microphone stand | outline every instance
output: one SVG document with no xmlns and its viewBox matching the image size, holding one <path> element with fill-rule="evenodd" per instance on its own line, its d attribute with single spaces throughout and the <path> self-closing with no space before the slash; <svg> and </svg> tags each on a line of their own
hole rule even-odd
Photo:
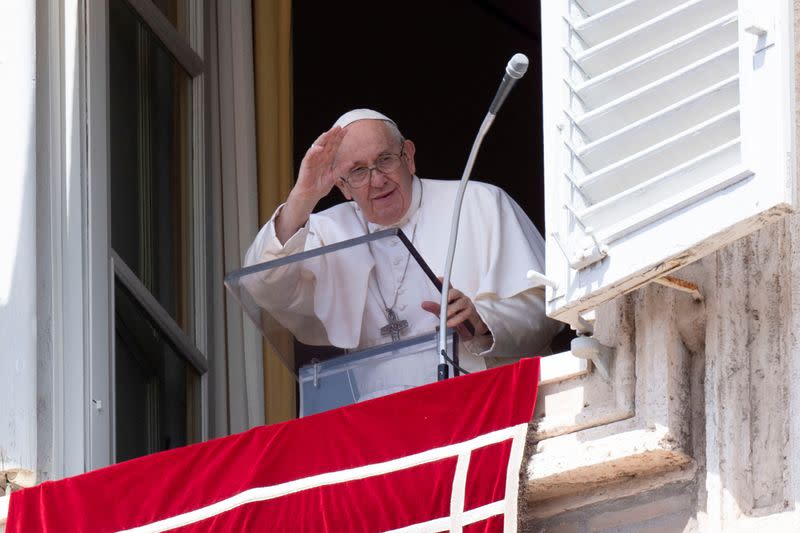
<svg viewBox="0 0 800 533">
<path fill-rule="evenodd" d="M 437 377 L 439 381 L 447 379 L 449 375 L 448 361 L 455 366 L 455 362 L 448 357 L 446 348 L 448 296 L 450 288 L 450 281 L 458 232 L 461 209 L 463 198 L 480 145 L 493 122 L 498 111 L 516 81 L 524 75 L 528 66 L 528 58 L 522 54 L 515 54 L 509 62 L 506 68 L 506 73 L 491 105 L 480 127 L 471 149 L 461 180 L 454 206 L 451 228 L 450 238 L 443 279 L 440 304 L 440 322 L 438 336 L 438 352 L 440 356 L 440 362 L 437 368 Z M 470 323 L 464 324 L 471 329 Z"/>
<path fill-rule="evenodd" d="M 438 343 L 438 352 L 440 356 L 440 362 L 437 368 L 437 377 L 439 381 L 448 379 L 449 375 L 448 357 L 446 349 L 448 296 L 450 285 L 450 281 L 459 225 L 460 216 L 464 193 L 471 174 L 478 151 L 486 134 L 494 121 L 495 115 L 489 111 L 485 117 L 474 141 L 462 176 L 454 206 L 451 228 L 451 234 L 445 266 L 440 303 L 440 321 Z"/>
</svg>

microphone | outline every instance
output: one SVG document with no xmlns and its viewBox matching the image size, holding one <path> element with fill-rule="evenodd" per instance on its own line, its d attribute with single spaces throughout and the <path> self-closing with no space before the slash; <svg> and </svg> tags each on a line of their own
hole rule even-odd
<svg viewBox="0 0 800 533">
<path fill-rule="evenodd" d="M 506 68 L 505 74 L 498 89 L 494 99 L 491 104 L 489 112 L 491 114 L 495 116 L 518 79 L 520 79 L 526 73 L 529 63 L 528 57 L 521 53 L 516 53 L 509 61 Z"/>
<path fill-rule="evenodd" d="M 454 204 L 449 246 L 443 276 L 440 304 L 440 323 L 438 335 L 438 352 L 440 356 L 440 362 L 437 368 L 437 380 L 448 379 L 448 362 L 455 360 L 448 357 L 446 347 L 448 296 L 462 203 L 465 190 L 480 146 L 494 119 L 497 112 L 517 80 L 525 74 L 529 63 L 528 59 L 524 54 L 518 53 L 511 58 L 508 64 L 502 81 L 488 112 L 481 125 L 472 146 L 461 180 Z"/>
</svg>

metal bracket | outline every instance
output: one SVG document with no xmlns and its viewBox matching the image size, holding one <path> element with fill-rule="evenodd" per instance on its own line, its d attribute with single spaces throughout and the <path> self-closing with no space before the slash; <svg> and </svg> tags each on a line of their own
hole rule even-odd
<svg viewBox="0 0 800 533">
<path fill-rule="evenodd" d="M 571 341 L 570 350 L 573 356 L 591 361 L 603 379 L 610 382 L 614 356 L 617 349 L 602 344 L 593 337 L 594 329 L 594 310 L 587 315 L 574 311 L 560 319 L 568 324 L 579 335 Z"/>
<path fill-rule="evenodd" d="M 748 10 L 741 12 L 740 19 L 745 32 L 756 36 L 756 47 L 753 54 L 757 54 L 775 45 L 774 36 L 774 22 L 771 18 L 765 17 Z"/>
<path fill-rule="evenodd" d="M 692 282 L 672 276 L 667 275 L 656 279 L 653 281 L 659 284 L 691 295 L 695 302 L 699 302 L 703 301 L 703 296 L 699 289 L 698 285 Z"/>
<path fill-rule="evenodd" d="M 319 370 L 320 364 L 318 363 L 314 363 L 313 368 L 313 385 L 315 388 L 319 388 Z"/>
<path fill-rule="evenodd" d="M 580 335 L 571 341 L 571 351 L 574 356 L 579 358 L 591 360 L 594 365 L 602 377 L 608 381 L 611 377 L 611 369 L 616 349 L 602 344 L 593 337 L 579 334 Z"/>
<path fill-rule="evenodd" d="M 585 268 L 590 265 L 603 259 L 608 255 L 608 246 L 598 240 L 593 227 L 586 224 L 572 206 L 568 204 L 564 204 L 564 208 L 569 212 L 585 234 L 592 240 L 593 245 L 585 248 L 568 258 L 571 268 L 578 270 Z"/>
<path fill-rule="evenodd" d="M 745 32 L 750 33 L 758 37 L 765 36 L 773 27 L 772 21 L 762 16 L 760 16 L 750 10 L 744 10 L 740 16 L 742 25 Z"/>
<path fill-rule="evenodd" d="M 584 248 L 581 252 L 573 254 L 569 253 L 557 232 L 552 232 L 550 235 L 555 241 L 562 253 L 565 257 L 570 267 L 575 270 L 580 270 L 602 260 L 609 255 L 609 251 L 608 246 L 602 243 L 596 243 L 592 246 Z"/>
<path fill-rule="evenodd" d="M 526 276 L 528 280 L 533 282 L 534 287 L 545 286 L 551 287 L 554 291 L 558 291 L 558 283 L 533 269 L 532 269 L 527 272 Z"/>
<path fill-rule="evenodd" d="M 580 252 L 571 257 L 569 260 L 570 267 L 576 270 L 580 270 L 602 260 L 608 256 L 608 246 L 598 243 L 590 247 L 585 248 Z"/>
</svg>

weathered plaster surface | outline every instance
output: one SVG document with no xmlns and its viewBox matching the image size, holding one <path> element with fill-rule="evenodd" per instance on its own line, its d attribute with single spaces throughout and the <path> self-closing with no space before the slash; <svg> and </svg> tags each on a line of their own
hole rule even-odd
<svg viewBox="0 0 800 533">
<path fill-rule="evenodd" d="M 2 533 L 5 531 L 6 515 L 7 517 L 10 496 L 2 496 L 0 499 L 0 533 Z"/>
<path fill-rule="evenodd" d="M 618 349 L 611 383 L 619 385 L 619 375 L 626 376 L 632 394 L 622 390 L 616 392 L 627 400 L 630 417 L 584 428 L 576 424 L 573 431 L 552 437 L 539 431 L 532 433 L 536 448 L 527 464 L 526 493 L 529 520 L 536 520 L 595 502 L 632 494 L 631 490 L 643 491 L 679 480 L 693 480 L 696 467 L 693 425 L 703 397 L 702 380 L 689 377 L 698 367 L 696 352 L 702 348 L 704 304 L 696 302 L 688 295 L 659 285 L 652 285 L 607 305 L 597 312 L 596 336 L 599 340 Z M 572 387 L 584 390 L 593 385 L 584 381 L 572 382 Z"/>
<path fill-rule="evenodd" d="M 632 302 L 626 298 L 602 306 L 600 313 L 604 318 L 596 327 L 595 337 L 605 345 L 613 346 L 616 351 L 613 374 L 609 380 L 604 379 L 596 371 L 559 381 L 541 384 L 534 418 L 537 423 L 535 439 L 540 441 L 586 429 L 603 426 L 633 417 L 635 389 L 635 342 L 633 320 L 634 311 Z"/>
<path fill-rule="evenodd" d="M 749 531 L 770 524 L 790 527 L 797 523 L 797 468 L 800 347 L 797 334 L 800 319 L 800 270 L 792 266 L 800 263 L 800 216 L 794 215 L 722 249 L 676 274 L 698 284 L 704 297 L 702 302 L 665 287 L 651 285 L 625 297 L 633 304 L 636 377 L 635 415 L 629 419 L 538 442 L 528 465 L 526 528 L 562 525 L 579 516 L 595 517 L 607 503 L 627 497 L 630 508 L 638 507 L 667 485 L 683 482 L 685 490 L 691 490 L 691 519 L 681 522 L 679 531 Z M 578 520 L 575 531 L 590 531 L 587 521 Z M 637 531 L 636 524 L 618 530 Z M 614 320 L 619 323 L 623 305 Z"/>
<path fill-rule="evenodd" d="M 788 503 L 785 499 L 786 446 L 788 437 L 789 371 L 788 331 L 791 294 L 789 222 L 781 222 L 738 242 L 716 254 L 716 306 L 711 310 L 707 347 L 708 400 L 706 410 L 708 417 L 708 474 L 720 477 L 719 513 L 724 518 L 782 511 Z"/>
</svg>

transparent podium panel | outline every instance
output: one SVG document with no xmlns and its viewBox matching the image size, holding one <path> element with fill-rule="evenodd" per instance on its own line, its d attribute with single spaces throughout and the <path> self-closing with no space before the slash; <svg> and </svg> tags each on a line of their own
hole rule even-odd
<svg viewBox="0 0 800 533">
<path fill-rule="evenodd" d="M 244 268 L 228 275 L 225 284 L 281 360 L 299 381 L 304 413 L 308 414 L 435 381 L 438 361 L 436 334 L 438 318 L 420 307 L 423 301 L 439 302 L 442 285 L 400 229 L 389 229 L 342 242 L 281 257 L 268 257 L 266 262 Z"/>
<path fill-rule="evenodd" d="M 299 368 L 300 416 L 305 416 L 389 394 L 436 381 L 439 358 L 437 353 L 438 335 L 434 333 L 395 343 L 387 347 L 383 346 L 349 354 L 324 361 Z M 448 336 L 448 353 L 453 354 L 453 334 Z"/>
</svg>

